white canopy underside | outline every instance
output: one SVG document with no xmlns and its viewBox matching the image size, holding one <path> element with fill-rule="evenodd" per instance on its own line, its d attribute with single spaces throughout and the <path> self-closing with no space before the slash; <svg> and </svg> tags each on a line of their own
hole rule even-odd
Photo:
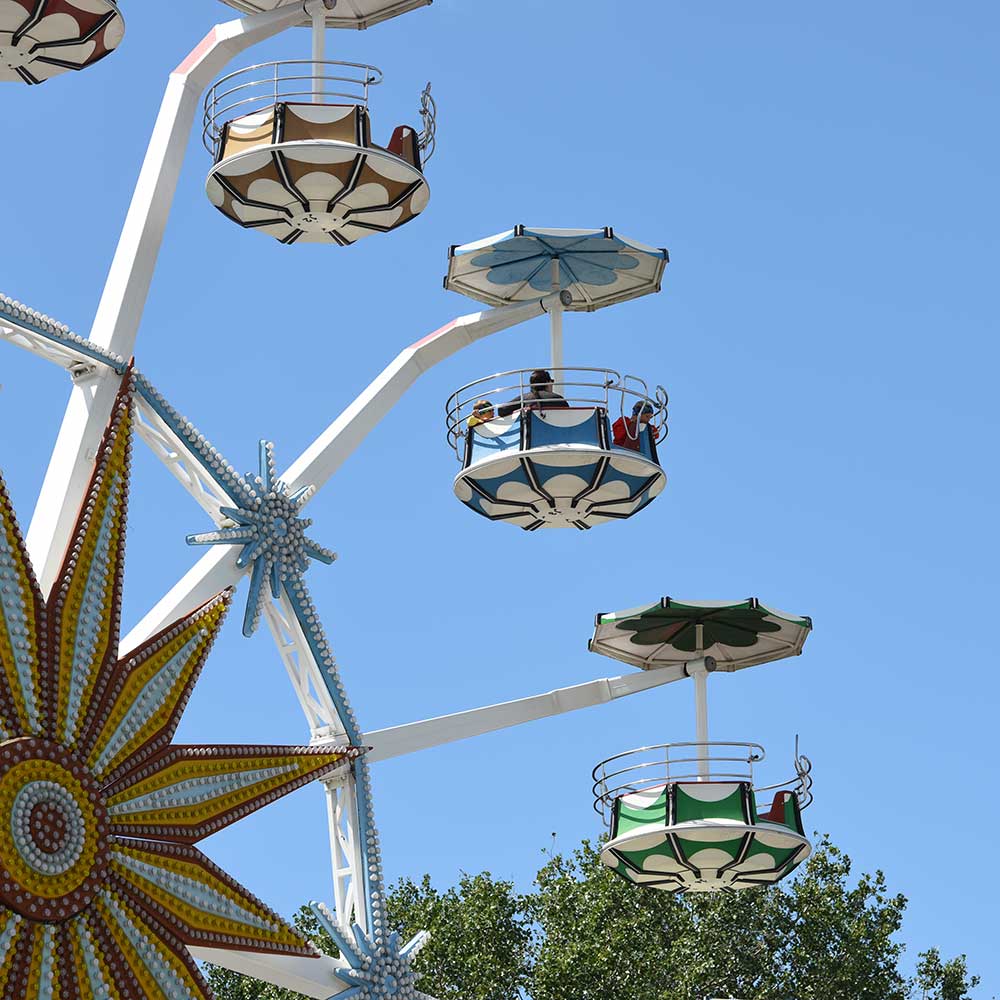
<svg viewBox="0 0 1000 1000">
<path fill-rule="evenodd" d="M 667 262 L 667 252 L 609 230 L 521 227 L 452 248 L 445 284 L 448 289 L 493 306 L 532 300 L 551 288 L 551 265 L 545 254 L 550 251 L 563 260 L 561 287 L 571 294 L 568 310 L 589 312 L 658 291 Z M 596 272 L 586 266 L 589 258 L 601 262 Z M 533 239 L 538 239 L 538 253 L 524 247 Z M 623 265 L 609 264 L 610 256 L 617 256 Z"/>
<path fill-rule="evenodd" d="M 659 603 L 599 616 L 590 646 L 592 651 L 646 670 L 681 665 L 701 656 L 714 656 L 719 670 L 730 672 L 800 654 L 812 627 L 811 620 L 797 617 L 759 603 L 757 607 L 762 614 L 761 623 L 771 631 L 760 630 L 752 644 L 744 646 L 731 645 L 725 642 L 707 642 L 702 650 L 689 650 L 675 646 L 669 639 L 659 642 L 648 641 L 654 637 L 649 628 L 650 616 L 655 615 L 663 606 Z M 687 608 L 714 609 L 733 608 L 732 602 L 678 602 L 676 606 Z M 645 629 L 645 639 L 641 642 L 634 641 Z"/>
<path fill-rule="evenodd" d="M 434 0 L 338 0 L 334 8 L 327 13 L 327 25 L 333 28 L 364 29 L 381 22 L 431 4 Z M 221 0 L 226 4 L 244 13 L 259 13 L 293 5 L 302 6 L 302 0 Z M 306 25 L 312 24 L 310 18 L 304 15 L 301 24 Z"/>
</svg>

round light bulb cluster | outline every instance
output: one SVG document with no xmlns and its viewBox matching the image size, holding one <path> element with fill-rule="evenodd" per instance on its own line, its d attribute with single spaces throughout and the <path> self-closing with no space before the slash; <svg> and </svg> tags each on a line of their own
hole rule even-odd
<svg viewBox="0 0 1000 1000">
<path fill-rule="evenodd" d="M 86 908 L 108 875 L 110 828 L 103 794 L 81 758 L 60 745 L 36 738 L 19 738 L 0 745 L 0 904 L 29 919 L 49 923 L 63 922 Z"/>
<path fill-rule="evenodd" d="M 87 832 L 83 814 L 71 791 L 54 781 L 44 780 L 26 783 L 16 795 L 11 812 L 11 824 L 15 843 L 22 857 L 35 871 L 48 876 L 62 875 L 72 869 L 80 859 L 86 846 Z"/>
</svg>

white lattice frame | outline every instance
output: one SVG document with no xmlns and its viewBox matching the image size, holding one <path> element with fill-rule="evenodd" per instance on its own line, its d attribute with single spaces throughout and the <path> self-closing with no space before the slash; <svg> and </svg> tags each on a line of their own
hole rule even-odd
<svg viewBox="0 0 1000 1000">
<path fill-rule="evenodd" d="M 231 500 L 206 471 L 198 456 L 188 449 L 186 445 L 152 407 L 139 396 L 135 407 L 138 417 L 135 423 L 135 431 L 139 437 L 207 514 L 218 527 L 227 521 L 221 513 L 220 508 L 231 504 Z"/>
<path fill-rule="evenodd" d="M 0 337 L 9 343 L 64 368 L 78 385 L 97 373 L 102 366 L 90 356 L 73 348 L 46 338 L 42 335 L 24 328 L 0 321 Z"/>
<path fill-rule="evenodd" d="M 330 835 L 335 911 L 337 918 L 344 930 L 348 930 L 351 920 L 364 915 L 366 906 L 360 873 L 364 873 L 364 863 L 361 850 L 358 810 L 357 789 L 353 774 L 349 774 L 349 780 L 326 783 L 325 788 L 327 799 L 328 819 Z"/>
<path fill-rule="evenodd" d="M 312 741 L 322 740 L 341 744 L 347 737 L 346 729 L 324 684 L 319 667 L 286 596 L 279 601 L 272 601 L 265 607 L 264 616 L 308 723 Z"/>
</svg>

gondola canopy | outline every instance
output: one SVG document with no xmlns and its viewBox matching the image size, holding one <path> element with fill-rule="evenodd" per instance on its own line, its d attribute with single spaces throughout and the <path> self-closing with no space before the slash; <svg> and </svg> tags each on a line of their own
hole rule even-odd
<svg viewBox="0 0 1000 1000">
<path fill-rule="evenodd" d="M 718 670 L 729 672 L 799 654 L 813 626 L 810 618 L 793 616 L 764 605 L 754 597 L 740 602 L 683 602 L 664 597 L 656 604 L 597 616 L 594 636 L 590 642 L 590 650 L 643 669 L 653 669 L 670 665 L 681 665 L 701 656 L 714 656 Z"/>
<path fill-rule="evenodd" d="M 572 298 L 567 310 L 588 312 L 658 291 L 669 256 L 667 250 L 654 248 L 619 235 L 610 227 L 602 229 L 543 229 L 518 226 L 513 229 L 475 242 L 451 248 L 445 287 L 493 306 L 535 299 L 554 290 L 567 290 Z"/>
</svg>

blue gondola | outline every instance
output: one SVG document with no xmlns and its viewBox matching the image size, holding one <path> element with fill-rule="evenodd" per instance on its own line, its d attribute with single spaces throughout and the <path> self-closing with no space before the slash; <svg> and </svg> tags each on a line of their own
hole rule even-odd
<svg viewBox="0 0 1000 1000">
<path fill-rule="evenodd" d="M 584 530 L 601 523 L 629 518 L 650 504 L 667 483 L 657 451 L 666 435 L 666 394 L 660 387 L 651 395 L 642 381 L 607 369 L 559 369 L 552 372 L 561 399 L 558 404 L 532 398 L 529 383 L 531 373 L 528 369 L 491 376 L 463 387 L 448 402 L 448 434 L 463 467 L 454 481 L 454 492 L 465 505 L 490 520 L 507 522 L 525 529 L 568 527 Z"/>
</svg>

